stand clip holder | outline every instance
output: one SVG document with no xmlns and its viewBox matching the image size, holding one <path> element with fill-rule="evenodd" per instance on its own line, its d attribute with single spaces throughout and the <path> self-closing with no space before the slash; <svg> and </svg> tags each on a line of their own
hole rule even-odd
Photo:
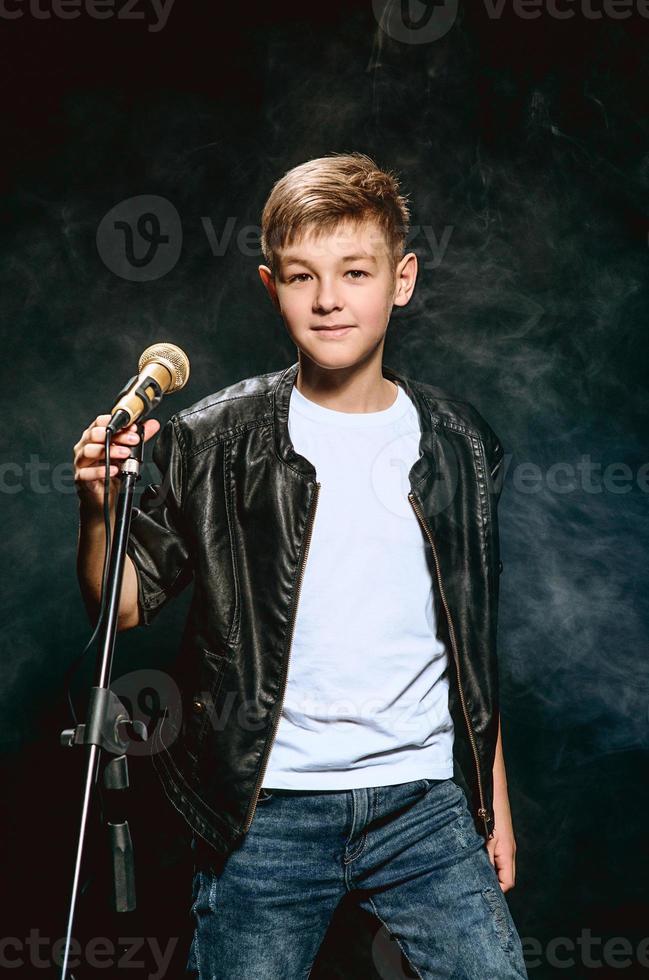
<svg viewBox="0 0 649 980">
<path fill-rule="evenodd" d="M 100 687 L 92 687 L 88 707 L 89 723 L 79 724 L 74 728 L 65 730 L 61 733 L 61 743 L 64 747 L 82 744 L 94 744 L 119 757 L 126 753 L 130 739 L 134 738 L 138 741 L 146 741 L 148 737 L 147 726 L 140 720 L 132 721 L 125 707 L 112 689 Z M 126 741 L 119 731 L 125 728 L 130 730 L 130 736 Z"/>
<path fill-rule="evenodd" d="M 125 790 L 129 788 L 128 768 L 126 754 L 130 739 L 143 742 L 148 738 L 147 728 L 143 721 L 131 719 L 122 702 L 110 688 L 92 687 L 88 707 L 88 722 L 63 731 L 60 738 L 62 746 L 87 745 L 97 746 L 114 756 L 104 765 L 103 782 L 105 790 Z M 115 821 L 107 820 L 111 846 L 114 894 L 115 911 L 132 911 L 136 908 L 135 891 L 135 874 L 132 842 L 128 822 L 124 819 Z"/>
</svg>

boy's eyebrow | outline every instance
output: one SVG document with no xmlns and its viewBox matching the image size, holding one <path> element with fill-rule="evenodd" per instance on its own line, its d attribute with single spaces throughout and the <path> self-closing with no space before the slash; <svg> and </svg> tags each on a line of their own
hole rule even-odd
<svg viewBox="0 0 649 980">
<path fill-rule="evenodd" d="M 295 253 L 290 253 L 281 257 L 280 262 L 285 265 L 288 265 L 292 263 L 302 264 L 311 267 L 308 261 Z M 358 254 L 341 256 L 341 261 L 351 261 L 364 260 L 376 263 L 376 258 L 372 255 L 368 253 L 362 253 Z"/>
</svg>

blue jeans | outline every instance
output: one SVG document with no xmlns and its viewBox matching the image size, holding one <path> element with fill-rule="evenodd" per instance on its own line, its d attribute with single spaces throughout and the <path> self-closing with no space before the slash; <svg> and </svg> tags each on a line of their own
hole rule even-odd
<svg viewBox="0 0 649 980">
<path fill-rule="evenodd" d="M 211 850 L 212 864 L 196 839 L 192 905 L 194 934 L 186 970 L 192 975 L 204 980 L 299 980 L 308 976 L 337 904 L 347 892 L 384 925 L 386 941 L 395 939 L 417 977 L 438 980 L 516 980 L 527 977 L 520 938 L 481 835 L 476 831 L 462 787 L 450 779 L 419 779 L 401 784 L 336 791 L 262 789 L 249 833 L 224 861 Z M 371 955 L 381 955 L 375 938 Z"/>
</svg>

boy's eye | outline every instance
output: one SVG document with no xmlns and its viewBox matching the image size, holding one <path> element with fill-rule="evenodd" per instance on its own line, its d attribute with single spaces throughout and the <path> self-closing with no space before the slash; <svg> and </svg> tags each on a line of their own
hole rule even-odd
<svg viewBox="0 0 649 980">
<path fill-rule="evenodd" d="M 368 276 L 368 273 L 362 270 L 356 269 L 351 269 L 346 272 L 345 275 L 350 275 L 353 280 L 357 281 L 361 278 Z M 309 276 L 308 272 L 291 275 L 288 279 L 289 283 L 305 281 Z"/>
</svg>

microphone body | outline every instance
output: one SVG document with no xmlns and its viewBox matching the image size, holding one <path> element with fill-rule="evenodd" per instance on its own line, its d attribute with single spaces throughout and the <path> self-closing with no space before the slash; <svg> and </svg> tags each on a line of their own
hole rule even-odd
<svg viewBox="0 0 649 980">
<path fill-rule="evenodd" d="M 151 346 L 144 351 L 140 358 L 138 366 L 139 374 L 130 379 L 119 394 L 116 402 L 111 411 L 111 417 L 107 428 L 113 435 L 120 430 L 147 416 L 160 402 L 164 394 L 172 393 L 185 386 L 189 377 L 190 369 L 189 360 L 184 351 L 172 344 L 160 343 Z"/>
</svg>

